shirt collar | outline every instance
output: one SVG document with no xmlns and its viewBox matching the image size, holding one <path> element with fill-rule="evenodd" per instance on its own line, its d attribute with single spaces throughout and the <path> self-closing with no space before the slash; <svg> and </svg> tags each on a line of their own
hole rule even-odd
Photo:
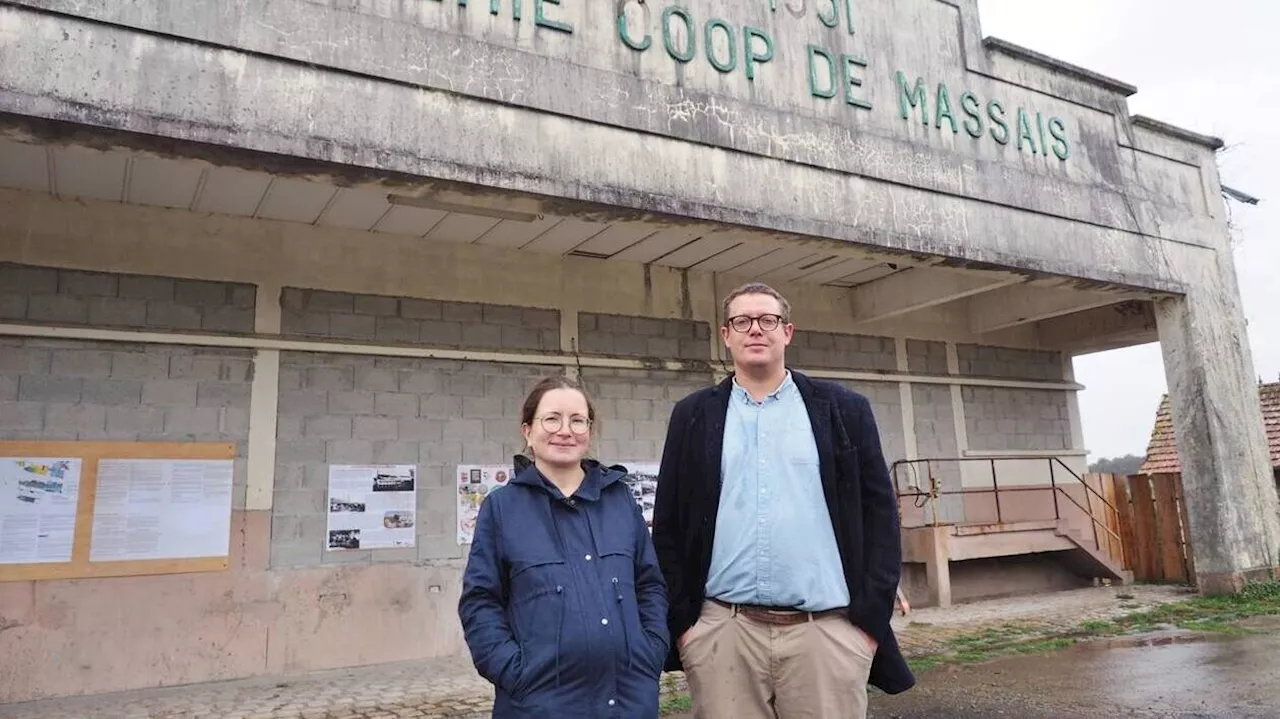
<svg viewBox="0 0 1280 719">
<path fill-rule="evenodd" d="M 771 401 L 776 401 L 783 398 L 790 392 L 797 390 L 791 373 L 788 369 L 781 384 L 774 390 L 768 393 L 761 401 L 757 403 L 746 389 L 740 385 L 735 375 L 732 381 L 732 395 L 737 401 L 755 404 L 760 404 Z"/>
</svg>

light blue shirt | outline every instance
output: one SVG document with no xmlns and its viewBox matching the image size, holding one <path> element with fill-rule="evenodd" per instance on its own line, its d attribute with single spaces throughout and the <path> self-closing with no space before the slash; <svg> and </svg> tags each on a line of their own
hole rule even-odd
<svg viewBox="0 0 1280 719">
<path fill-rule="evenodd" d="M 818 453 L 806 406 L 789 372 L 780 387 L 758 403 L 734 380 L 726 418 L 722 459 L 722 485 L 706 595 L 728 603 L 782 607 L 814 612 L 848 606 L 849 595 L 821 482 Z"/>
</svg>

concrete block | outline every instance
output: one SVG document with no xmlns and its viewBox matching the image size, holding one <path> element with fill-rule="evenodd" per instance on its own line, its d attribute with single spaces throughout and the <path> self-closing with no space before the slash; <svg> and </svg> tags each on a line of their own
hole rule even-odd
<svg viewBox="0 0 1280 719">
<path fill-rule="evenodd" d="M 468 464 L 503 464 L 510 461 L 510 457 L 504 457 L 504 447 L 502 443 L 486 441 L 482 442 L 471 441 L 463 444 L 462 462 Z"/>
<path fill-rule="evenodd" d="M 299 416 L 293 416 L 279 415 L 276 422 L 277 428 L 277 439 L 281 440 L 296 439 L 302 437 L 302 432 L 303 418 Z"/>
<path fill-rule="evenodd" d="M 500 331 L 500 342 L 502 347 L 509 350 L 541 350 L 541 337 L 542 331 L 537 329 L 523 326 L 501 326 Z"/>
<path fill-rule="evenodd" d="M 614 354 L 614 336 L 610 334 L 595 332 L 580 332 L 578 339 L 578 348 L 580 352 L 595 354 Z"/>
<path fill-rule="evenodd" d="M 391 316 L 377 316 L 375 322 L 375 338 L 381 342 L 404 343 L 416 343 L 420 341 L 421 321 Z"/>
<path fill-rule="evenodd" d="M 522 307 L 499 305 L 482 305 L 482 323 L 517 326 L 523 324 L 524 311 Z"/>
<path fill-rule="evenodd" d="M 254 331 L 255 318 L 253 309 L 239 308 L 230 306 L 208 308 L 204 311 L 201 328 L 208 331 L 221 332 L 250 333 Z"/>
<path fill-rule="evenodd" d="M 88 320 L 90 324 L 97 326 L 134 327 L 144 327 L 146 323 L 147 304 L 145 300 L 137 299 L 122 299 L 114 297 L 90 297 L 88 301 Z"/>
<path fill-rule="evenodd" d="M 0 264 L 0 286 L 14 293 L 23 295 L 38 294 L 54 294 L 58 292 L 59 279 L 57 270 L 48 268 L 32 267 L 10 264 Z"/>
<path fill-rule="evenodd" d="M 351 339 L 371 340 L 375 338 L 376 318 L 370 315 L 338 314 L 330 314 L 329 333 L 332 337 Z"/>
<path fill-rule="evenodd" d="M 307 310 L 340 313 L 350 313 L 354 311 L 354 305 L 355 295 L 346 293 L 309 290 L 305 290 L 304 295 L 304 303 Z"/>
<path fill-rule="evenodd" d="M 186 305 L 205 307 L 216 307 L 229 304 L 230 296 L 230 287 L 227 283 L 193 280 L 176 280 L 174 298 L 176 303 Z"/>
<path fill-rule="evenodd" d="M 327 393 L 301 390 L 288 390 L 280 392 L 278 400 L 278 412 L 282 415 L 304 416 L 324 414 L 328 411 L 329 399 Z"/>
<path fill-rule="evenodd" d="M 121 380 L 143 380 L 168 378 L 170 370 L 170 356 L 166 354 L 139 352 L 114 352 L 111 356 L 110 378 Z"/>
<path fill-rule="evenodd" d="M 148 301 L 145 325 L 149 327 L 179 330 L 197 330 L 201 328 L 202 314 L 199 308 L 190 306 L 176 304 L 172 302 L 152 300 Z"/>
<path fill-rule="evenodd" d="M 606 460 L 607 462 L 622 461 L 658 461 L 661 457 L 661 445 L 649 441 L 632 440 L 628 441 L 618 441 L 617 446 L 618 452 L 617 459 Z"/>
<path fill-rule="evenodd" d="M 374 461 L 373 445 L 371 441 L 346 439 L 347 440 L 335 440 L 327 442 L 325 456 L 327 462 L 331 464 L 366 464 Z"/>
<path fill-rule="evenodd" d="M 67 350 L 53 353 L 51 374 L 68 377 L 95 377 L 104 378 L 110 376 L 112 359 L 112 354 L 106 351 L 96 350 Z"/>
<path fill-rule="evenodd" d="M 118 293 L 118 276 L 112 274 L 63 270 L 58 272 L 58 293 L 66 295 L 79 296 L 115 297 Z"/>
<path fill-rule="evenodd" d="M 404 298 L 399 301 L 400 311 L 400 316 L 410 319 L 419 319 L 440 320 L 443 315 L 443 308 L 440 301 Z"/>
<path fill-rule="evenodd" d="M 435 394 L 422 397 L 420 401 L 419 416 L 424 418 L 445 419 L 452 419 L 462 416 L 462 397 L 443 394 Z"/>
<path fill-rule="evenodd" d="M 177 406 L 192 407 L 197 404 L 197 396 L 198 382 L 193 380 L 152 380 L 144 382 L 142 390 L 141 403 L 145 405 L 164 406 Z"/>
<path fill-rule="evenodd" d="M 649 420 L 654 419 L 653 406 L 653 402 L 646 400 L 636 400 L 620 399 L 616 401 L 614 417 L 621 419 L 638 420 Z"/>
<path fill-rule="evenodd" d="M 87 379 L 82 385 L 82 401 L 87 404 L 96 404 L 108 406 L 125 405 L 135 405 L 141 402 L 143 382 L 135 380 L 96 379 Z"/>
<path fill-rule="evenodd" d="M 397 298 L 371 295 L 356 295 L 353 299 L 353 313 L 358 314 L 389 316 L 393 317 L 399 314 L 399 302 Z"/>
<path fill-rule="evenodd" d="M 369 415 L 375 413 L 374 404 L 374 394 L 370 393 L 350 391 L 333 391 L 328 393 L 328 413 L 338 415 Z"/>
<path fill-rule="evenodd" d="M 281 330 L 282 334 L 313 336 L 328 336 L 330 332 L 330 317 L 328 313 L 291 310 L 283 310 L 281 320 Z"/>
<path fill-rule="evenodd" d="M 421 465 L 440 466 L 452 472 L 456 465 L 463 462 L 463 440 L 443 440 L 419 444 L 419 461 Z"/>
<path fill-rule="evenodd" d="M 15 294 L 0 294 L 0 319 L 21 321 L 27 319 L 27 296 Z M 0 292 L 2 292 L 7 288 L 0 284 Z"/>
<path fill-rule="evenodd" d="M 105 430 L 106 408 L 101 406 L 77 404 L 52 404 L 46 409 L 45 422 L 45 429 L 53 431 L 74 432 L 80 435 L 86 434 L 101 435 Z"/>
<path fill-rule="evenodd" d="M 303 377 L 304 369 L 296 367 L 287 367 L 283 366 L 279 369 L 278 382 L 278 388 L 281 390 L 297 390 L 302 389 L 303 383 Z"/>
<path fill-rule="evenodd" d="M 18 396 L 19 401 L 67 403 L 74 403 L 80 401 L 83 380 L 79 378 L 54 376 L 23 375 L 19 377 Z"/>
<path fill-rule="evenodd" d="M 460 397 L 485 397 L 484 375 L 468 373 L 453 375 L 448 377 L 445 384 L 447 393 Z"/>
<path fill-rule="evenodd" d="M 386 440 L 374 442 L 373 462 L 384 464 L 416 464 L 418 460 L 420 451 L 418 443 L 405 441 Z"/>
<path fill-rule="evenodd" d="M 160 277 L 121 275 L 118 281 L 118 296 L 125 299 L 160 300 L 172 300 L 174 296 L 174 279 Z"/>
<path fill-rule="evenodd" d="M 303 422 L 303 437 L 329 440 L 338 439 L 351 439 L 353 435 L 353 423 L 350 417 L 317 416 L 306 418 Z"/>
<path fill-rule="evenodd" d="M 280 298 L 280 303 L 283 310 L 301 311 L 307 309 L 306 296 L 306 291 L 296 288 L 292 288 L 287 287 L 281 289 Z"/>
<path fill-rule="evenodd" d="M 463 341 L 463 324 L 459 322 L 430 320 L 425 320 L 421 323 L 419 340 L 426 344 L 453 347 L 460 346 Z"/>
<path fill-rule="evenodd" d="M 629 334 L 620 334 L 614 336 L 613 342 L 615 354 L 624 356 L 643 357 L 648 356 L 649 347 L 647 337 Z"/>
<path fill-rule="evenodd" d="M 423 442 L 440 441 L 443 437 L 443 431 L 446 421 L 437 419 L 424 419 L 416 418 L 401 418 L 397 420 L 378 418 L 368 418 L 373 422 L 392 422 L 396 425 L 392 428 L 391 437 L 363 436 L 359 433 L 357 425 L 357 438 L 372 439 L 384 439 L 397 438 L 404 441 Z M 380 425 L 372 423 L 368 430 L 368 434 L 372 435 L 378 432 Z"/>
<path fill-rule="evenodd" d="M 552 309 L 523 308 L 521 311 L 521 324 L 524 326 L 539 329 L 554 329 L 558 330 L 560 326 L 560 314 L 558 310 Z"/>
<path fill-rule="evenodd" d="M 355 370 L 350 367 L 309 367 L 304 371 L 303 388 L 314 391 L 349 391 L 355 388 Z"/>
<path fill-rule="evenodd" d="M 394 440 L 399 437 L 399 426 L 396 418 L 384 417 L 354 417 L 354 423 L 350 436 L 355 439 L 377 441 Z"/>
<path fill-rule="evenodd" d="M 62 295 L 46 295 L 41 294 L 29 296 L 27 302 L 27 318 L 34 322 L 46 322 L 66 324 L 84 324 L 88 322 L 88 302 L 85 298 Z"/>
<path fill-rule="evenodd" d="M 419 396 L 415 394 L 403 393 L 389 393 L 385 392 L 374 394 L 374 414 L 393 417 L 416 417 L 419 413 Z"/>
<path fill-rule="evenodd" d="M 664 442 L 667 434 L 667 417 L 669 413 L 662 413 L 663 419 L 632 421 L 634 439 L 641 440 Z M 612 425 L 615 421 L 609 420 L 605 426 Z M 627 439 L 625 436 L 618 439 Z"/>
<path fill-rule="evenodd" d="M 219 408 L 213 407 L 171 407 L 166 410 L 164 429 L 165 435 L 177 435 L 186 436 L 199 442 L 203 438 L 220 436 L 221 414 Z"/>
<path fill-rule="evenodd" d="M 165 410 L 157 407 L 141 406 L 115 406 L 105 408 L 105 428 L 107 433 L 111 435 L 122 435 L 155 436 L 163 433 L 164 427 Z"/>
<path fill-rule="evenodd" d="M 16 402 L 18 397 L 18 377 L 15 375 L 0 375 L 0 402 Z"/>
<path fill-rule="evenodd" d="M 326 513 L 326 493 L 309 490 L 277 490 L 273 496 L 273 516 L 284 516 L 303 517 Z"/>
<path fill-rule="evenodd" d="M 483 305 L 474 303 L 452 302 L 443 302 L 442 307 L 442 318 L 447 321 L 464 323 L 465 324 L 480 323 L 484 322 L 484 310 Z"/>
<path fill-rule="evenodd" d="M 467 397 L 463 399 L 463 408 L 462 417 L 472 419 L 502 419 L 506 417 L 501 397 L 487 396 L 485 397 Z"/>
<path fill-rule="evenodd" d="M 277 441 L 277 452 L 276 463 L 301 462 L 326 462 L 327 441 L 312 438 L 281 440 Z"/>
<path fill-rule="evenodd" d="M 685 339 L 679 340 L 677 352 L 677 356 L 681 359 L 690 360 L 709 360 L 711 356 L 709 341 L 703 337 L 698 339 Z"/>
<path fill-rule="evenodd" d="M 231 285 L 230 305 L 238 308 L 253 309 L 256 307 L 257 295 L 257 287 L 253 285 L 239 284 Z"/>
<path fill-rule="evenodd" d="M 445 423 L 443 430 L 443 440 L 452 440 L 470 441 L 484 436 L 484 424 L 483 420 L 467 419 L 454 419 Z"/>
<path fill-rule="evenodd" d="M 230 407 L 234 406 L 247 407 L 250 400 L 251 388 L 250 384 L 240 383 L 209 381 L 199 381 L 197 392 L 197 405 L 207 407 Z"/>
<path fill-rule="evenodd" d="M 440 375 L 432 371 L 418 371 L 399 371 L 399 390 L 407 393 L 424 394 L 439 392 L 442 383 Z"/>
<path fill-rule="evenodd" d="M 514 438 L 520 438 L 520 426 L 518 415 L 512 415 L 508 418 L 483 420 L 485 427 L 483 437 L 488 440 L 501 442 L 510 440 Z"/>
<path fill-rule="evenodd" d="M 492 349 L 502 348 L 502 327 L 498 325 L 486 324 L 464 324 L 462 328 L 462 346 L 471 348 Z"/>
<path fill-rule="evenodd" d="M 271 567 L 277 568 L 307 567 L 320 565 L 324 547 L 318 538 L 312 541 L 277 544 L 273 541 L 271 548 L 270 563 Z"/>
<path fill-rule="evenodd" d="M 656 357 L 666 359 L 674 359 L 680 356 L 680 340 L 666 337 L 649 337 L 646 342 L 646 348 L 645 355 L 651 357 Z"/>
<path fill-rule="evenodd" d="M 362 367 L 354 372 L 354 387 L 362 391 L 383 392 L 397 392 L 400 388 L 399 376 L 396 371 L 377 367 Z"/>
<path fill-rule="evenodd" d="M 44 422 L 46 406 L 43 402 L 26 402 L 0 401 L 0 430 L 7 434 L 13 431 L 23 430 L 38 431 L 44 429 Z"/>
</svg>

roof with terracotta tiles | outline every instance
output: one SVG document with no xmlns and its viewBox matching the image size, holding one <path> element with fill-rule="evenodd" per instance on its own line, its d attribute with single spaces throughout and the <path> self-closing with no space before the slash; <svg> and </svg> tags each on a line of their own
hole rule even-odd
<svg viewBox="0 0 1280 719">
<path fill-rule="evenodd" d="M 1180 473 L 1180 464 L 1176 451 L 1174 432 L 1171 414 L 1169 396 L 1165 395 L 1158 410 L 1156 423 L 1151 436 L 1145 461 L 1140 470 L 1141 474 Z M 1259 385 L 1259 392 L 1272 467 L 1280 468 L 1280 383 Z"/>
</svg>

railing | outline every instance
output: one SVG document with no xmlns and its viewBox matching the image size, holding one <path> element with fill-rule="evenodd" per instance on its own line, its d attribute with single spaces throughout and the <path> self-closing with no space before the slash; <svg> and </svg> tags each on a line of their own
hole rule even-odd
<svg viewBox="0 0 1280 719">
<path fill-rule="evenodd" d="M 891 472 L 899 502 L 908 498 L 917 509 L 929 508 L 933 520 L 917 526 L 936 526 L 941 523 L 938 518 L 938 500 L 945 496 L 992 495 L 994 503 L 997 524 L 1005 524 L 1000 496 L 1024 492 L 1046 492 L 1045 486 L 1000 486 L 996 462 L 1047 462 L 1054 521 L 1063 519 L 1058 495 L 1064 497 L 1082 511 L 1092 526 L 1094 545 L 1101 550 L 1099 528 L 1120 548 L 1124 542 L 1109 522 L 1100 521 L 1093 510 L 1092 494 L 1105 507 L 1114 526 L 1119 527 L 1120 513 L 1117 507 L 1057 456 L 1047 455 L 1012 458 L 976 457 L 899 460 L 892 465 Z M 991 487 L 965 488 L 953 490 L 942 490 L 936 469 L 942 463 L 952 463 L 961 468 L 966 464 L 989 464 Z M 922 464 L 927 472 L 927 490 L 921 487 L 919 482 L 909 483 L 905 491 L 900 481 L 906 471 L 918 479 Z M 1085 505 L 1081 504 L 1059 481 L 1060 475 L 1068 487 L 1078 484 L 1085 489 Z"/>
</svg>

